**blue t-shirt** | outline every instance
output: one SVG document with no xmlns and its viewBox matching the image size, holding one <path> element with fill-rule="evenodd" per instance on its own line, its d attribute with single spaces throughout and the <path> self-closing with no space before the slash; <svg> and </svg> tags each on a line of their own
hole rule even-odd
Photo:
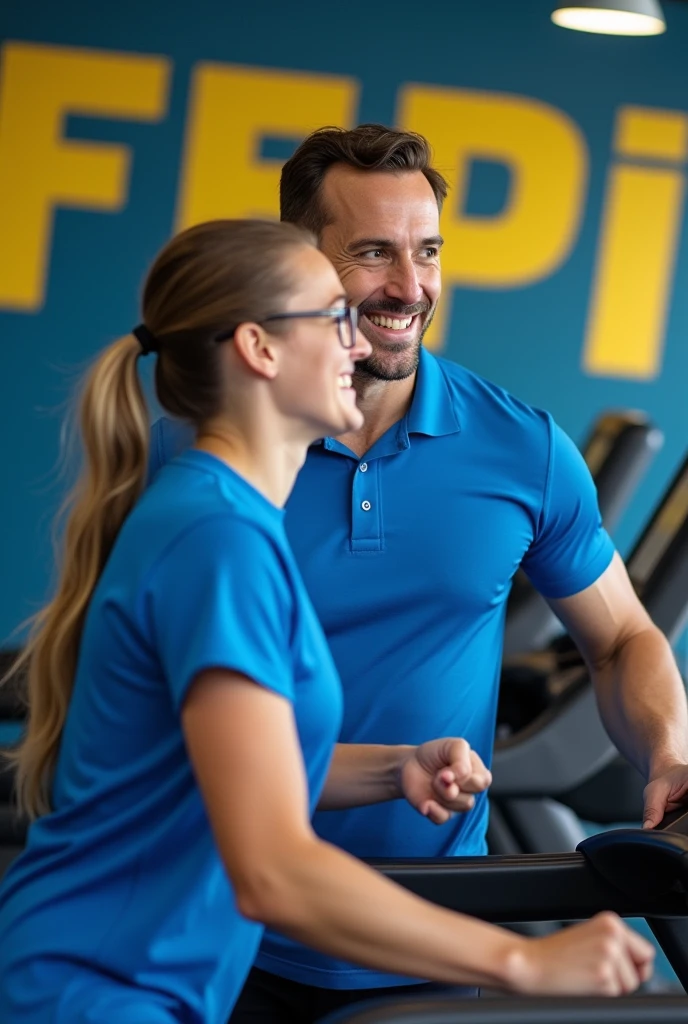
<svg viewBox="0 0 688 1024">
<path fill-rule="evenodd" d="M 345 691 L 342 742 L 415 744 L 441 736 L 464 736 L 488 765 L 492 754 L 506 603 L 514 574 L 521 565 L 539 591 L 548 597 L 568 597 L 593 583 L 610 564 L 614 547 L 601 525 L 594 485 L 580 452 L 547 413 L 534 409 L 458 365 L 423 351 L 409 412 L 374 444 L 361 460 L 331 437 L 311 447 L 287 506 L 285 527 L 297 562 L 331 648 Z M 314 822 L 317 834 L 360 857 L 435 857 L 484 854 L 488 806 L 485 794 L 478 796 L 474 809 L 439 827 L 426 821 L 403 800 L 343 811 L 316 813 Z M 268 971 L 321 987 L 360 988 L 399 984 L 399 978 L 340 963 L 272 933 L 265 935 L 256 965 Z M 187 427 L 162 419 L 154 427 L 152 471 L 191 439 Z"/>
<path fill-rule="evenodd" d="M 241 917 L 222 865 L 186 750 L 180 717 L 185 695 L 197 673 L 214 666 L 239 671 L 292 703 L 308 779 L 311 811 L 321 791 L 341 719 L 341 693 L 335 667 L 284 535 L 283 514 L 219 459 L 192 449 L 163 469 L 124 524 L 89 606 L 74 687 L 53 785 L 53 811 L 32 825 L 26 850 L 11 866 L 0 889 L 0 1021 L 4 1024 L 139 1024 L 225 1024 L 258 948 L 263 927 Z"/>
</svg>

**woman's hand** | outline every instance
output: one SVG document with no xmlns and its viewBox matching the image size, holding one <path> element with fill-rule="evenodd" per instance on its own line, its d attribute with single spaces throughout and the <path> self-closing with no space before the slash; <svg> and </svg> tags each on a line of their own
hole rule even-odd
<svg viewBox="0 0 688 1024">
<path fill-rule="evenodd" d="M 616 996 L 630 994 L 651 977 L 655 952 L 653 946 L 611 912 L 604 912 L 585 922 L 562 930 L 544 938 L 528 940 L 512 961 L 508 987 L 522 994 L 549 995 L 589 995 Z"/>
<path fill-rule="evenodd" d="M 427 742 L 414 748 L 403 761 L 400 767 L 400 788 L 403 796 L 417 811 L 435 824 L 442 824 L 449 820 L 455 813 L 468 811 L 474 806 L 475 794 L 482 792 L 491 784 L 492 776 L 477 753 L 471 749 L 466 740 L 458 738 L 444 738 Z"/>
</svg>

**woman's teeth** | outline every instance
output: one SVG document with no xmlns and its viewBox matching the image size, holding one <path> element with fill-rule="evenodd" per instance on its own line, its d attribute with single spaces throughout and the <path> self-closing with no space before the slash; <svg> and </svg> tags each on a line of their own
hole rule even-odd
<svg viewBox="0 0 688 1024">
<path fill-rule="evenodd" d="M 402 330 L 406 329 L 412 324 L 413 316 L 401 319 L 372 315 L 367 315 L 372 323 L 378 326 L 394 330 Z"/>
<path fill-rule="evenodd" d="M 352 378 L 350 374 L 343 374 L 339 376 L 339 384 L 340 388 L 348 388 L 352 387 Z"/>
</svg>

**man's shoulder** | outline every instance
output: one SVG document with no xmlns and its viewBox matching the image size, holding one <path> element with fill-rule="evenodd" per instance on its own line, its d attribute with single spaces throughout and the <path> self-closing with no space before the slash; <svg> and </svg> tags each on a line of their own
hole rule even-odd
<svg viewBox="0 0 688 1024">
<path fill-rule="evenodd" d="M 433 355 L 444 377 L 451 395 L 459 412 L 463 411 L 467 419 L 486 424 L 492 423 L 497 430 L 519 428 L 519 434 L 531 433 L 540 441 L 548 438 L 551 430 L 552 418 L 548 412 L 528 403 L 501 386 L 487 379 L 456 362 L 444 357 Z"/>
<path fill-rule="evenodd" d="M 169 462 L 192 444 L 194 440 L 194 431 L 191 425 L 164 415 L 157 419 L 151 428 L 148 479 L 151 480 L 162 466 Z"/>
</svg>

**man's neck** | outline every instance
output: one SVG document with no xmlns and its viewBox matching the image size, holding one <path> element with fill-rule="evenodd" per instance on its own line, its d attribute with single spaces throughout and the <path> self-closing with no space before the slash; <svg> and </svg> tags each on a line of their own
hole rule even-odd
<svg viewBox="0 0 688 1024">
<path fill-rule="evenodd" d="M 384 381 L 364 376 L 358 377 L 354 374 L 353 382 L 357 393 L 357 403 L 364 416 L 364 424 L 359 431 L 339 435 L 337 439 L 359 457 L 363 456 L 389 428 L 403 418 L 410 406 L 416 379 L 416 371 L 407 378 L 396 381 Z"/>
</svg>

